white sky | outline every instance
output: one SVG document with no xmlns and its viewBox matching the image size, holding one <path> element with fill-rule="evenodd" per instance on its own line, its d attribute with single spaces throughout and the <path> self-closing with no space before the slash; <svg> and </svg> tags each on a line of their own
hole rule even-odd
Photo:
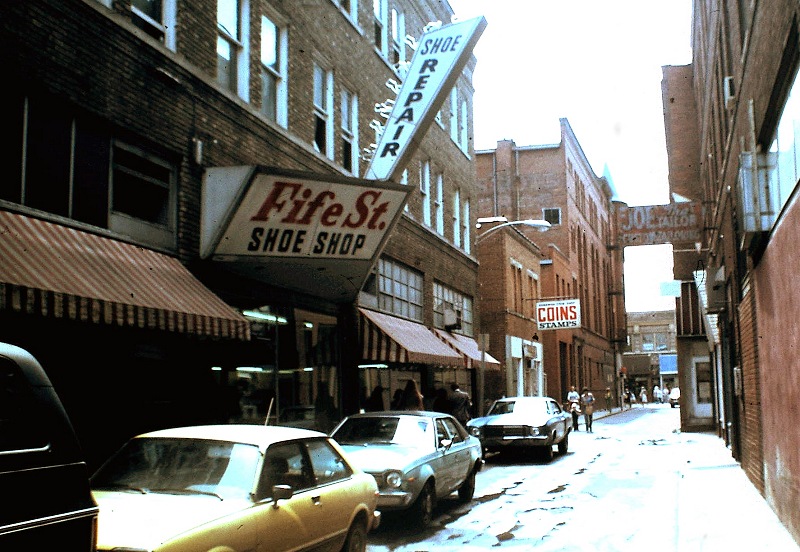
<svg viewBox="0 0 800 552">
<path fill-rule="evenodd" d="M 484 16 L 488 23 L 474 50 L 478 62 L 474 77 L 475 149 L 495 149 L 499 139 L 511 139 L 519 146 L 556 143 L 560 140 L 559 118 L 566 117 L 597 176 L 602 176 L 607 165 L 618 199 L 631 206 L 668 203 L 667 163 L 661 94 L 662 66 L 690 64 L 691 0 L 448 0 L 458 19 Z M 630 311 L 674 309 L 674 298 L 660 296 L 660 283 L 672 280 L 671 246 L 626 247 L 625 254 L 626 309 Z"/>
</svg>

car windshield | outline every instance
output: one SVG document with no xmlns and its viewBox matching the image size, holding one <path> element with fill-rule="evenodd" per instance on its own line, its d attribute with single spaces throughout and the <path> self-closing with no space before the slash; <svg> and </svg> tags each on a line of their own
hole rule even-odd
<svg viewBox="0 0 800 552">
<path fill-rule="evenodd" d="M 433 441 L 431 423 L 429 419 L 413 416 L 386 416 L 378 417 L 349 418 L 336 431 L 332 436 L 339 444 L 385 444 L 389 443 L 407 446 L 419 446 L 429 441 Z"/>
<path fill-rule="evenodd" d="M 256 472 L 260 457 L 260 450 L 255 445 L 209 440 L 170 438 L 138 438 L 130 441 L 104 464 L 93 476 L 91 482 L 93 489 L 122 489 L 140 493 L 157 492 L 188 494 L 208 494 L 222 498 L 247 498 L 253 490 Z"/>
</svg>

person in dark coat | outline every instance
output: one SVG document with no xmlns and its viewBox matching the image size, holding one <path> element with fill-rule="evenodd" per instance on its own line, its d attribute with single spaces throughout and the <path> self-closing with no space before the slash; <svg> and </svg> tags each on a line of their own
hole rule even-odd
<svg viewBox="0 0 800 552">
<path fill-rule="evenodd" d="M 378 384 L 367 399 L 365 403 L 365 411 L 380 411 L 384 410 L 383 394 L 384 388 Z"/>
</svg>

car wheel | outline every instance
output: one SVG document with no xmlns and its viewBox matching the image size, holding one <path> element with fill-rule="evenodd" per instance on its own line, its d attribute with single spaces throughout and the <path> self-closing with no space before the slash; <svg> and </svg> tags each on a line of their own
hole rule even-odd
<svg viewBox="0 0 800 552">
<path fill-rule="evenodd" d="M 569 435 L 565 434 L 564 438 L 558 444 L 558 450 L 559 454 L 563 455 L 567 454 L 568 450 L 568 445 Z"/>
<path fill-rule="evenodd" d="M 431 522 L 433 517 L 434 499 L 434 493 L 431 483 L 427 483 L 423 488 L 413 506 L 414 523 L 419 528 L 426 528 Z"/>
<path fill-rule="evenodd" d="M 468 502 L 473 498 L 475 489 L 476 477 L 476 472 L 472 469 L 463 484 L 459 487 L 458 492 L 459 499 L 464 502 Z"/>
<path fill-rule="evenodd" d="M 363 522 L 356 520 L 350 528 L 345 542 L 340 552 L 365 552 L 367 544 L 367 532 Z"/>
</svg>

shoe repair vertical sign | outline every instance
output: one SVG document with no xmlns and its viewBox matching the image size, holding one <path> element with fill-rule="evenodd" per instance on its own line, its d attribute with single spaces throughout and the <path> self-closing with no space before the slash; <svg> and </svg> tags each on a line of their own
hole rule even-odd
<svg viewBox="0 0 800 552">
<path fill-rule="evenodd" d="M 483 16 L 464 21 L 441 26 L 423 34 L 419 41 L 404 81 L 399 91 L 388 120 L 382 132 L 365 178 L 375 180 L 396 180 L 412 155 L 468 61 L 474 47 L 487 24 Z"/>
</svg>

